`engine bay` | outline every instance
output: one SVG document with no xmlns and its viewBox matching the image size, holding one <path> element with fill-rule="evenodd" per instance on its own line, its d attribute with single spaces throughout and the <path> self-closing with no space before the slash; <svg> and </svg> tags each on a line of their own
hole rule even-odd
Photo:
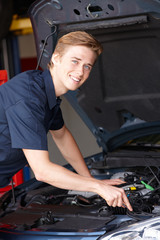
<svg viewBox="0 0 160 240">
<path fill-rule="evenodd" d="M 133 208 L 133 212 L 131 212 L 125 208 L 119 207 L 114 208 L 107 205 L 104 199 L 97 195 L 91 192 L 83 192 L 63 190 L 40 182 L 36 182 L 25 187 L 19 188 L 15 188 L 15 203 L 13 200 L 13 196 L 11 191 L 5 194 L 0 200 L 0 215 L 1 219 L 0 224 L 1 228 L 7 224 L 9 228 L 22 231 L 26 230 L 33 231 L 50 231 L 48 230 L 57 231 L 90 231 L 101 230 L 110 231 L 125 225 L 158 216 L 160 212 L 160 171 L 158 167 L 148 166 L 142 167 L 135 167 L 123 169 L 107 169 L 99 170 L 91 169 L 95 175 L 95 177 L 104 178 L 119 178 L 125 181 L 125 183 L 118 186 L 124 189 L 127 196 Z"/>
</svg>

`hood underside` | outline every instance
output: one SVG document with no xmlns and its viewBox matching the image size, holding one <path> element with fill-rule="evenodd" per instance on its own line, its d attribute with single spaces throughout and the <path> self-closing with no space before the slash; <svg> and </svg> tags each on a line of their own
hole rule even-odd
<svg viewBox="0 0 160 240">
<path fill-rule="evenodd" d="M 125 0 L 120 0 L 100 1 L 96 0 L 92 1 L 86 0 L 44 0 L 42 1 L 36 1 L 30 8 L 29 13 L 33 27 L 40 66 L 44 69 L 49 61 L 55 46 L 58 38 L 68 32 L 76 30 L 84 30 L 94 35 L 103 45 L 103 52 L 96 63 L 87 82 L 79 89 L 76 98 L 80 107 L 87 115 L 94 125 L 102 128 L 109 132 L 117 131 L 127 120 L 131 121 L 135 119 L 139 119 L 146 122 L 151 122 L 158 121 L 160 117 L 160 35 L 160 2 L 157 0 L 137 0 L 133 1 Z"/>
</svg>

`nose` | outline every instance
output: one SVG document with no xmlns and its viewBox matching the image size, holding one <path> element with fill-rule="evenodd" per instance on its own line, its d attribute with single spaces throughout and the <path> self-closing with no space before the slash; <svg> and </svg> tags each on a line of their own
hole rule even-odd
<svg viewBox="0 0 160 240">
<path fill-rule="evenodd" d="M 76 71 L 78 75 L 79 76 L 83 76 L 84 70 L 83 66 L 82 65 L 78 65 Z"/>
</svg>

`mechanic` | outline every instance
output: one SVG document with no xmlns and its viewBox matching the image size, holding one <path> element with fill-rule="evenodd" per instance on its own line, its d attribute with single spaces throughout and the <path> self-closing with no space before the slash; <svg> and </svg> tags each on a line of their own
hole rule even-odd
<svg viewBox="0 0 160 240">
<path fill-rule="evenodd" d="M 0 188 L 8 185 L 13 175 L 21 169 L 28 163 L 38 181 L 42 181 L 60 188 L 74 190 L 95 192 L 105 199 L 109 206 L 125 206 L 131 211 L 133 210 L 123 189 L 113 186 L 123 183 L 120 179 L 108 180 L 99 180 L 92 177 L 87 167 L 80 151 L 72 135 L 65 125 L 63 119 L 60 107 L 60 96 L 64 94 L 69 90 L 76 90 L 86 81 L 97 58 L 102 53 L 102 47 L 100 43 L 88 33 L 81 31 L 77 31 L 66 34 L 59 39 L 47 69 L 43 71 L 39 70 L 32 70 L 21 73 L 14 77 L 9 81 L 0 87 Z M 47 145 L 47 134 L 50 130 L 52 137 L 63 156 L 72 166 L 75 169 L 76 173 L 50 161 Z"/>
</svg>

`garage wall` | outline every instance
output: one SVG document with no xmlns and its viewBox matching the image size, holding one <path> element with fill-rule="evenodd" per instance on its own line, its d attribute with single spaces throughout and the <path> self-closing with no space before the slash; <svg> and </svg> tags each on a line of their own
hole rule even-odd
<svg viewBox="0 0 160 240">
<path fill-rule="evenodd" d="M 80 118 L 73 108 L 71 106 L 63 96 L 62 98 L 62 111 L 65 122 L 66 125 L 73 135 L 84 157 L 100 152 L 101 149 L 97 145 L 95 137 L 92 134 L 88 128 Z M 53 141 L 51 141 L 51 137 L 50 135 L 48 136 L 49 142 L 49 150 L 50 156 L 52 160 L 53 161 L 60 164 L 64 164 L 65 162 L 63 158 L 61 156 L 53 143 Z"/>
<path fill-rule="evenodd" d="M 84 157 L 100 152 L 101 150 L 97 144 L 95 138 L 90 131 L 85 125 L 83 122 L 74 110 L 69 104 L 63 96 L 62 99 L 62 104 L 61 106 L 66 126 L 69 128 L 75 138 Z M 18 37 L 19 45 L 20 58 L 22 58 L 27 64 L 27 58 L 29 59 L 29 63 L 31 58 L 35 59 L 36 55 L 35 43 L 34 42 L 33 34 L 29 34 L 29 35 L 20 36 Z M 57 163 L 62 165 L 66 163 L 51 138 L 50 134 L 48 134 L 48 142 L 50 158 L 53 162 Z"/>
</svg>

